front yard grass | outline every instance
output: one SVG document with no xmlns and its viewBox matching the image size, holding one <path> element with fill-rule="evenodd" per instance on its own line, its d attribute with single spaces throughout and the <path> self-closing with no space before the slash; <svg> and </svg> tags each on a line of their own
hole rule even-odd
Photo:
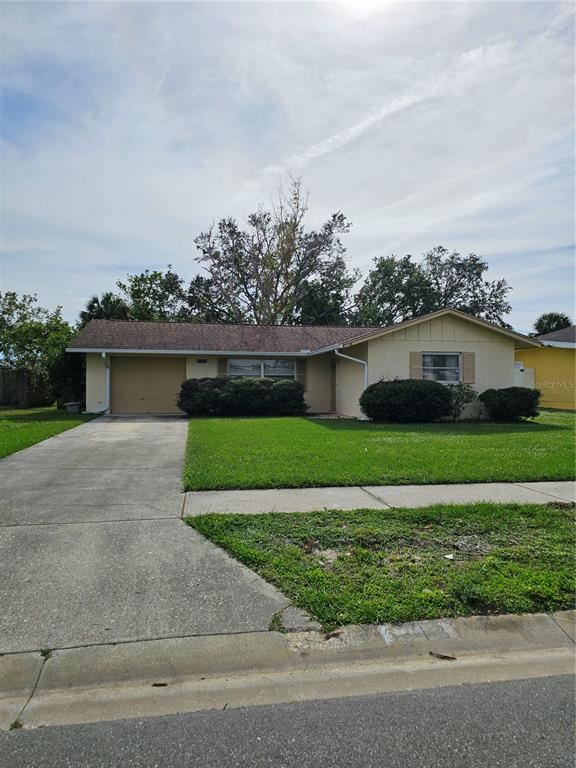
<svg viewBox="0 0 576 768">
<path fill-rule="evenodd" d="M 330 420 L 298 418 L 232 418 L 194 419 L 190 421 L 183 479 L 186 490 L 415 484 L 562 480 L 575 478 L 574 443 L 576 413 L 568 411 L 543 411 L 537 419 L 515 423 L 486 423 L 379 424 L 350 420 Z"/>
<path fill-rule="evenodd" d="M 94 415 L 80 414 L 71 416 L 53 407 L 45 407 L 26 409 L 17 409 L 0 407 L 0 459 L 92 419 Z"/>
<path fill-rule="evenodd" d="M 189 518 L 186 522 L 281 590 L 292 602 L 310 612 L 328 631 L 347 624 L 394 622 L 482 614 L 536 612 L 573 608 L 574 593 L 574 506 L 560 502 L 547 505 L 490 504 L 433 506 L 425 508 L 247 515 L 214 514 Z"/>
</svg>

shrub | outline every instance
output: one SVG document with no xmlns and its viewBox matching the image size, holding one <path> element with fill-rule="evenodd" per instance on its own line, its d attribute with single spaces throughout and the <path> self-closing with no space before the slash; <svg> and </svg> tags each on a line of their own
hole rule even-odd
<svg viewBox="0 0 576 768">
<path fill-rule="evenodd" d="M 306 411 L 308 406 L 304 403 L 304 388 L 301 383 L 290 379 L 275 381 L 269 392 L 269 413 L 277 415 L 303 415 Z"/>
<path fill-rule="evenodd" d="M 219 401 L 223 393 L 227 391 L 230 379 L 226 378 L 201 378 L 197 379 L 188 379 L 183 382 L 177 403 L 178 407 L 186 413 L 189 417 L 194 416 L 215 415 L 220 412 L 220 406 Z"/>
<path fill-rule="evenodd" d="M 459 383 L 447 385 L 446 386 L 450 393 L 451 397 L 451 414 L 455 422 L 460 416 L 461 416 L 466 405 L 476 400 L 478 396 L 477 392 L 471 385 L 460 382 Z"/>
<path fill-rule="evenodd" d="M 503 421 L 513 421 L 522 418 L 531 418 L 539 415 L 538 407 L 540 394 L 539 390 L 522 387 L 510 387 L 499 389 L 488 389 L 479 396 L 479 400 L 485 405 L 491 418 Z"/>
<path fill-rule="evenodd" d="M 177 404 L 189 417 L 198 416 L 243 416 L 266 415 L 302 415 L 307 407 L 304 402 L 304 391 L 301 383 L 290 380 L 275 380 L 267 378 L 247 378 L 231 379 L 227 377 L 215 378 L 188 379 L 182 385 Z"/>
<path fill-rule="evenodd" d="M 219 402 L 221 414 L 231 416 L 266 415 L 269 411 L 269 391 L 273 384 L 273 380 L 264 378 L 240 378 L 238 379 L 230 379 L 227 390 L 221 397 Z"/>
<path fill-rule="evenodd" d="M 363 413 L 369 418 L 375 421 L 420 422 L 432 421 L 451 414 L 452 398 L 450 392 L 445 386 L 434 381 L 410 379 L 398 380 L 380 381 L 367 387 L 360 399 L 360 405 Z"/>
</svg>

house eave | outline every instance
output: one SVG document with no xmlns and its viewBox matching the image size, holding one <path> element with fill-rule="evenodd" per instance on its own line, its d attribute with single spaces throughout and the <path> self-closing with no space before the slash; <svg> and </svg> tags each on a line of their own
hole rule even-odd
<svg viewBox="0 0 576 768">
<path fill-rule="evenodd" d="M 274 357 L 272 358 L 285 357 L 291 358 L 300 357 L 307 357 L 314 353 L 308 350 L 297 352 L 274 352 L 276 351 L 264 352 L 255 350 L 249 351 L 227 350 L 214 350 L 196 349 L 186 350 L 160 349 L 122 348 L 100 347 L 85 347 L 81 348 L 66 348 L 66 352 L 74 353 L 117 354 L 130 354 L 184 356 L 215 356 L 256 357 Z"/>
<path fill-rule="evenodd" d="M 542 346 L 547 347 L 551 347 L 563 349 L 576 349 L 576 342 L 547 341 L 541 342 Z"/>
</svg>

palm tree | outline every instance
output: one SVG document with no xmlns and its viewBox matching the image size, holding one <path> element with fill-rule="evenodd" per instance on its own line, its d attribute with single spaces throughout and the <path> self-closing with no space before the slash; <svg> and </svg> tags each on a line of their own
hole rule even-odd
<svg viewBox="0 0 576 768">
<path fill-rule="evenodd" d="M 533 325 L 537 335 L 542 335 L 563 329 L 571 326 L 572 322 L 568 315 L 564 313 L 552 312 L 541 314 Z"/>
<path fill-rule="evenodd" d="M 93 319 L 129 320 L 129 306 L 122 298 L 111 292 L 104 292 L 100 298 L 96 295 L 92 296 L 88 301 L 86 305 L 86 309 L 80 312 L 80 324 L 83 326 Z"/>
</svg>

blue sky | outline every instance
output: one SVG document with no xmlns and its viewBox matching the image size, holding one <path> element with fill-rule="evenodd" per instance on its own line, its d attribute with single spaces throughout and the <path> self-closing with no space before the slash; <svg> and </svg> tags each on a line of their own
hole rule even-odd
<svg viewBox="0 0 576 768">
<path fill-rule="evenodd" d="M 44 306 L 63 305 L 66 317 L 73 320 L 91 294 L 109 289 L 128 272 L 171 265 L 186 278 L 196 273 L 194 238 L 215 220 L 228 215 L 241 219 L 272 197 L 280 179 L 292 172 L 310 191 L 309 225 L 317 225 L 334 210 L 342 210 L 354 224 L 346 240 L 350 264 L 367 271 L 375 255 L 421 253 L 437 244 L 486 256 L 492 277 L 506 277 L 513 287 L 511 323 L 525 331 L 542 311 L 574 311 L 574 5 L 554 2 L 360 2 L 337 3 L 203 2 L 61 3 L 5 2 L 1 4 L 1 236 L 0 289 L 37 293 Z"/>
</svg>

